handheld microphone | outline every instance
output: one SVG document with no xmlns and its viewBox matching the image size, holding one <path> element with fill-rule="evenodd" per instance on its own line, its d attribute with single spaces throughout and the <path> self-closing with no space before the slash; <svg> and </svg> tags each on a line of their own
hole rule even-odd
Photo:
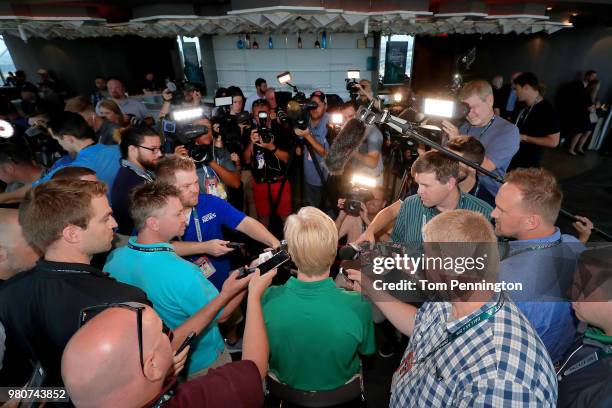
<svg viewBox="0 0 612 408">
<path fill-rule="evenodd" d="M 359 119 L 350 119 L 344 126 L 338 135 L 334 140 L 325 159 L 325 163 L 331 175 L 339 175 L 343 173 L 344 168 L 355 151 L 360 147 L 365 135 L 366 127 Z"/>
<path fill-rule="evenodd" d="M 361 256 L 363 252 L 370 249 L 370 244 L 367 242 L 358 244 L 351 243 L 339 249 L 338 254 L 338 258 L 342 260 L 356 260 Z"/>
</svg>

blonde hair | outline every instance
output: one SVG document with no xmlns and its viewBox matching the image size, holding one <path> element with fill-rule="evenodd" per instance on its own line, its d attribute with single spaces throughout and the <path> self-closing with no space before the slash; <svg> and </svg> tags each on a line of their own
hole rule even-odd
<svg viewBox="0 0 612 408">
<path fill-rule="evenodd" d="M 492 88 L 489 82 L 485 80 L 480 79 L 467 82 L 459 92 L 459 100 L 463 101 L 476 94 L 482 101 L 485 101 L 487 96 L 493 94 Z"/>
<path fill-rule="evenodd" d="M 496 274 L 499 266 L 499 250 L 496 236 L 491 222 L 481 213 L 463 209 L 458 209 L 440 213 L 429 221 L 423 228 L 424 243 L 434 243 L 438 245 L 438 249 L 443 255 L 457 260 L 470 258 L 474 259 L 481 258 L 486 266 L 480 273 L 490 278 L 492 274 Z M 469 272 L 465 276 L 474 275 Z"/>
<path fill-rule="evenodd" d="M 525 209 L 540 215 L 548 223 L 553 224 L 556 222 L 561 206 L 563 195 L 559 187 L 555 176 L 550 172 L 542 168 L 519 168 L 509 172 L 506 176 L 505 182 L 514 185 L 521 191 L 522 195 L 521 201 Z"/>
<path fill-rule="evenodd" d="M 65 106 L 64 110 L 67 111 L 81 114 L 85 112 L 93 112 L 93 107 L 90 101 L 87 97 L 79 95 L 69 99 L 65 101 Z"/>
<path fill-rule="evenodd" d="M 469 210 L 458 209 L 440 213 L 429 221 L 423 228 L 423 236 L 425 242 L 472 242 L 476 243 L 483 242 L 497 243 L 497 239 L 491 223 L 480 213 Z"/>
<path fill-rule="evenodd" d="M 196 167 L 194 162 L 191 158 L 169 153 L 159 160 L 155 172 L 156 180 L 159 181 L 174 185 L 176 182 L 176 177 L 175 175 L 177 171 L 195 171 Z"/>
<path fill-rule="evenodd" d="M 320 210 L 310 206 L 301 208 L 298 213 L 288 217 L 284 227 L 284 234 L 288 247 L 288 251 L 300 272 L 307 276 L 313 276 L 322 275 L 329 270 L 336 257 L 338 240 L 338 232 L 333 220 Z"/>
</svg>

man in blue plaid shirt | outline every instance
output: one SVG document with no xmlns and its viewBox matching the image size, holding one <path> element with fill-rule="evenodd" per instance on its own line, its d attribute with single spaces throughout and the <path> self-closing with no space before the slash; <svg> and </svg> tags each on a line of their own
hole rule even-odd
<svg viewBox="0 0 612 408">
<path fill-rule="evenodd" d="M 482 291 L 463 293 L 461 302 L 457 297 L 450 302 L 427 302 L 419 309 L 395 299 L 390 294 L 379 291 L 372 293 L 372 283 L 358 271 L 348 270 L 349 278 L 353 280 L 356 291 L 364 289 L 396 328 L 411 338 L 400 364 L 393 377 L 390 407 L 555 407 L 557 399 L 557 382 L 553 366 L 545 347 L 527 320 L 503 292 Z M 467 210 L 452 210 L 438 215 L 428 222 L 423 230 L 425 243 L 480 243 L 487 243 L 487 271 L 497 273 L 499 259 L 494 231 L 488 220 L 481 214 Z M 428 269 L 427 276 L 431 282 L 432 272 Z"/>
</svg>

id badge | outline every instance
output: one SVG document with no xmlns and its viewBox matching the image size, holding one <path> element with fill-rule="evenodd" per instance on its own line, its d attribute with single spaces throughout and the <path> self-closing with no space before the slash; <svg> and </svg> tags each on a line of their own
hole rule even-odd
<svg viewBox="0 0 612 408">
<path fill-rule="evenodd" d="M 406 373 L 410 371 L 414 367 L 412 362 L 413 358 L 413 352 L 411 351 L 401 362 L 398 368 L 394 373 L 392 378 L 392 382 L 391 389 L 393 389 Z"/>
<path fill-rule="evenodd" d="M 207 194 L 213 195 L 220 198 L 225 200 L 227 198 L 227 194 L 225 190 L 224 185 L 218 181 L 216 177 L 207 177 L 204 181 L 204 187 Z"/>
<path fill-rule="evenodd" d="M 260 152 L 256 154 L 257 168 L 259 169 L 263 169 L 265 164 L 264 154 Z"/>
<path fill-rule="evenodd" d="M 215 267 L 212 264 L 209 259 L 205 256 L 201 256 L 201 257 L 197 259 L 194 263 L 199 267 L 203 275 L 207 278 L 208 278 L 213 275 L 216 271 Z"/>
</svg>

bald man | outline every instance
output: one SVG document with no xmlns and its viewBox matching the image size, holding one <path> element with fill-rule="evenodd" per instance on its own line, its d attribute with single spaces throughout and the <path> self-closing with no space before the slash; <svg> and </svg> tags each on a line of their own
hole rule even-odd
<svg viewBox="0 0 612 408">
<path fill-rule="evenodd" d="M 177 385 L 175 378 L 167 377 L 171 371 L 173 351 L 169 337 L 163 330 L 162 321 L 152 308 L 133 303 L 128 307 L 110 307 L 88 321 L 76 332 L 65 348 L 62 360 L 62 378 L 75 407 L 128 407 L 155 406 L 164 400 L 163 407 L 262 407 L 263 397 L 261 380 L 267 372 L 268 344 L 261 308 L 261 297 L 276 273 L 271 272 L 260 276 L 255 276 L 249 283 L 249 293 L 243 351 L 243 361 L 230 363 L 219 368 L 210 370 L 205 376 Z M 137 327 L 137 311 L 134 307 L 144 307 L 142 314 L 142 367 L 140 360 Z"/>
<path fill-rule="evenodd" d="M 33 268 L 41 254 L 38 251 L 27 243 L 23 235 L 18 219 L 18 210 L 14 209 L 4 209 L 0 208 L 0 282 L 8 279 L 20 272 Z"/>
</svg>

